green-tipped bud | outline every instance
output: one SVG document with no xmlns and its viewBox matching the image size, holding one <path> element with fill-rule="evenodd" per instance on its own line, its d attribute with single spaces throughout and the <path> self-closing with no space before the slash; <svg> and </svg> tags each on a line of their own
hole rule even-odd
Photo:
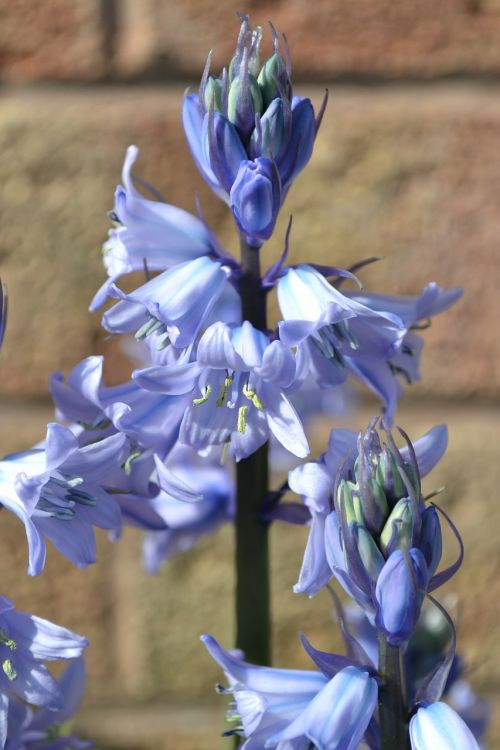
<svg viewBox="0 0 500 750">
<path fill-rule="evenodd" d="M 414 524 L 413 509 L 413 504 L 409 498 L 402 498 L 397 503 L 393 509 L 384 527 L 380 536 L 380 546 L 382 550 L 386 555 L 390 555 L 395 549 L 408 550 L 412 545 Z"/>
<path fill-rule="evenodd" d="M 207 111 L 211 110 L 212 108 L 222 113 L 222 82 L 220 79 L 210 76 L 207 81 L 204 93 L 204 99 L 205 107 Z"/>
<path fill-rule="evenodd" d="M 407 496 L 408 492 L 399 471 L 396 460 L 392 452 L 385 448 L 383 453 L 379 457 L 376 472 L 376 478 L 379 483 L 387 489 L 387 492 L 393 504 L 400 498 Z"/>
<path fill-rule="evenodd" d="M 383 485 L 382 485 L 375 479 L 368 479 L 368 486 L 371 492 L 373 501 L 378 505 L 381 514 L 384 519 L 389 516 L 390 511 L 386 496 Z"/>
<path fill-rule="evenodd" d="M 385 560 L 373 538 L 369 532 L 362 526 L 357 525 L 353 530 L 355 540 L 361 560 L 366 571 L 372 580 L 376 581 L 385 563 Z"/>
<path fill-rule="evenodd" d="M 362 510 L 361 500 L 355 488 L 353 484 L 345 480 L 341 480 L 338 490 L 338 499 L 340 506 L 344 508 L 346 519 L 348 523 L 355 523 L 363 525 L 364 521 Z"/>
<path fill-rule="evenodd" d="M 273 99 L 280 97 L 284 94 L 291 100 L 291 86 L 285 68 L 283 61 L 279 53 L 274 53 L 264 64 L 261 69 L 257 79 L 261 90 L 264 104 L 264 108 L 267 108 Z"/>
<path fill-rule="evenodd" d="M 248 74 L 243 80 L 241 76 L 236 77 L 232 82 L 229 89 L 228 98 L 228 118 L 238 129 L 245 136 L 249 136 L 254 127 L 256 113 L 261 114 L 263 105 L 261 92 L 256 80 L 252 75 Z"/>
</svg>

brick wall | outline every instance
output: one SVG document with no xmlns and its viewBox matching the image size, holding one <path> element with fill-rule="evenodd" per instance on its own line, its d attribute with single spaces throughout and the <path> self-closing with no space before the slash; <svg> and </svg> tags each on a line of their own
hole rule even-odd
<svg viewBox="0 0 500 750">
<path fill-rule="evenodd" d="M 446 503 L 464 534 L 469 559 L 453 587 L 462 600 L 461 643 L 473 665 L 472 680 L 495 698 L 500 690 L 497 650 L 500 632 L 496 610 L 500 562 L 497 539 L 500 423 L 499 250 L 500 239 L 498 146 L 500 138 L 500 2 L 496 0 L 405 0 L 396 4 L 380 0 L 254 0 L 243 7 L 237 2 L 134 0 L 0 0 L 0 273 L 10 289 L 10 319 L 2 355 L 0 398 L 2 455 L 38 441 L 52 413 L 46 398 L 46 383 L 51 370 L 68 371 L 80 358 L 99 351 L 107 355 L 110 381 L 126 378 L 131 366 L 113 341 L 108 341 L 86 306 L 104 277 L 99 255 L 125 149 L 132 142 L 142 149 L 136 172 L 156 186 L 168 201 L 194 211 L 194 190 L 199 190 L 206 215 L 229 250 L 237 247 L 227 212 L 205 188 L 189 158 L 178 116 L 185 83 L 197 81 L 209 47 L 216 47 L 216 66 L 229 56 L 237 28 L 234 11 L 247 8 L 255 22 L 273 21 L 290 39 L 299 92 L 320 101 L 324 84 L 330 84 L 330 102 L 310 165 L 293 186 L 274 238 L 265 251 L 265 263 L 271 263 L 281 249 L 288 213 L 294 214 L 291 257 L 345 265 L 374 254 L 385 259 L 362 274 L 367 289 L 414 294 L 431 278 L 446 286 L 466 286 L 464 300 L 427 330 L 422 383 L 409 389 L 400 420 L 414 436 L 439 421 L 449 421 L 451 438 L 449 455 L 433 484 L 447 483 Z M 130 533 L 114 548 L 100 535 L 100 564 L 84 572 L 72 569 L 51 552 L 47 571 L 36 581 L 23 575 L 27 549 L 20 524 L 2 516 L 0 578 L 17 604 L 80 630 L 91 638 L 88 724 L 101 744 L 124 747 L 141 746 L 161 747 L 165 725 L 133 713 L 135 729 L 115 737 L 98 708 L 103 704 L 135 705 L 139 701 L 210 701 L 208 689 L 218 674 L 197 645 L 198 630 L 210 630 L 227 643 L 231 639 L 232 538 L 228 527 L 150 580 L 139 567 L 138 534 Z M 277 663 L 304 666 L 294 634 L 303 628 L 320 647 L 330 648 L 333 637 L 326 597 L 309 602 L 291 593 L 302 551 L 304 530 L 275 527 L 273 547 Z M 214 747 L 183 733 L 174 750 Z M 351 425 L 362 428 L 373 405 L 362 406 Z M 320 422 L 314 441 L 320 451 L 329 425 Z M 489 748 L 500 747 L 498 727 Z"/>
</svg>

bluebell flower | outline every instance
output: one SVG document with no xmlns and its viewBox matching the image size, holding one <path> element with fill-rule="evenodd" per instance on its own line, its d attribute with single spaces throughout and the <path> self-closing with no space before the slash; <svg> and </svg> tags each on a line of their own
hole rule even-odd
<svg viewBox="0 0 500 750">
<path fill-rule="evenodd" d="M 181 421 L 190 399 L 159 394 L 144 390 L 131 380 L 116 386 L 106 386 L 103 380 L 103 357 L 93 356 L 85 359 L 73 368 L 65 382 L 62 373 L 55 373 L 51 376 L 49 388 L 56 407 L 57 418 L 78 424 L 81 428 L 77 436 L 80 446 L 102 439 L 119 431 L 131 439 L 136 449 L 143 450 L 150 449 L 155 451 L 162 457 L 168 454 L 177 441 Z M 168 347 L 162 359 L 166 362 L 177 362 L 179 358 L 173 347 Z"/>
<path fill-rule="evenodd" d="M 222 649 L 212 637 L 205 635 L 202 640 L 210 654 L 223 669 L 230 686 L 228 690 L 220 689 L 232 695 L 234 706 L 228 713 L 228 719 L 235 727 L 233 733 L 242 734 L 246 739 L 241 750 L 258 750 L 269 748 L 305 750 L 312 743 L 321 750 L 356 750 L 368 727 L 377 703 L 378 689 L 376 680 L 369 672 L 349 664 L 345 657 L 339 657 L 342 667 L 316 671 L 279 669 L 249 664 L 236 655 Z M 332 665 L 336 657 L 332 655 Z"/>
<path fill-rule="evenodd" d="M 44 665 L 44 661 L 78 658 L 88 644 L 86 639 L 64 628 L 36 616 L 17 611 L 12 603 L 4 597 L 0 597 L 0 661 L 2 668 L 0 672 L 0 747 L 4 747 L 7 737 L 7 720 L 9 705 L 9 695 L 14 694 L 28 703 L 56 712 L 64 708 L 64 698 L 62 686 L 58 684 Z"/>
<path fill-rule="evenodd" d="M 95 310 L 103 304 L 114 282 L 123 275 L 136 271 L 162 271 L 175 265 L 209 255 L 217 255 L 219 251 L 218 244 L 211 232 L 200 219 L 179 208 L 159 200 L 154 201 L 144 198 L 135 187 L 131 171 L 138 155 L 138 148 L 132 145 L 127 149 L 122 174 L 123 185 L 118 186 L 115 193 L 115 202 L 111 217 L 114 225 L 103 248 L 103 260 L 109 277 L 96 294 L 89 309 Z"/>
<path fill-rule="evenodd" d="M 447 704 L 439 701 L 428 705 L 422 705 L 410 720 L 409 730 L 412 750 L 479 750 L 479 746 L 473 734 L 461 717 Z"/>
<path fill-rule="evenodd" d="M 285 392 L 294 382 L 296 368 L 293 354 L 278 339 L 271 342 L 266 334 L 245 321 L 241 326 L 229 326 L 220 322 L 210 326 L 201 337 L 194 362 L 177 366 L 159 366 L 137 371 L 132 376 L 142 388 L 172 395 L 189 395 L 191 401 L 185 412 L 180 428 L 179 441 L 202 452 L 211 446 L 228 444 L 230 452 L 237 461 L 251 454 L 267 441 L 271 432 L 284 447 L 299 457 L 305 457 L 309 450 L 301 423 Z"/>
<path fill-rule="evenodd" d="M 29 548 L 29 575 L 38 575 L 44 568 L 46 551 L 45 538 L 49 539 L 55 547 L 77 567 L 85 567 L 97 559 L 93 526 L 110 529 L 118 528 L 121 523 L 120 509 L 116 502 L 101 486 L 102 479 L 127 457 L 129 450 L 126 436 L 117 434 L 81 448 L 71 430 L 58 424 L 49 424 L 44 447 L 9 455 L 0 462 L 0 503 L 16 514 L 25 525 Z"/>
<path fill-rule="evenodd" d="M 420 488 L 420 476 L 427 473 L 439 459 L 446 448 L 447 432 L 444 426 L 436 427 L 413 446 L 409 444 L 399 452 L 388 433 L 388 445 L 383 446 L 375 429 L 371 425 L 367 432 L 356 437 L 349 430 L 332 431 L 329 449 L 319 462 L 306 464 L 290 473 L 289 482 L 291 489 L 302 495 L 312 514 L 311 528 L 298 583 L 294 591 L 315 594 L 334 574 L 345 589 L 386 634 L 391 643 L 398 644 L 408 640 L 416 623 L 425 592 L 438 586 L 453 574 L 457 564 L 436 575 L 436 570 L 440 561 L 442 544 L 440 523 L 434 506 L 425 507 Z"/>
<path fill-rule="evenodd" d="M 58 681 L 59 688 L 62 698 L 62 708 L 52 711 L 42 707 L 37 711 L 33 711 L 30 707 L 18 700 L 14 696 L 10 696 L 8 706 L 7 739 L 4 750 L 83 750 L 92 747 L 92 743 L 83 741 L 67 733 L 67 729 L 63 725 L 71 719 L 80 705 L 85 685 L 85 670 L 83 658 L 79 658 L 70 663 Z"/>
<path fill-rule="evenodd" d="M 143 545 L 143 559 L 146 569 L 152 573 L 158 572 L 160 566 L 177 554 L 192 548 L 202 536 L 212 533 L 223 523 L 233 520 L 235 509 L 235 485 L 226 467 L 221 466 L 217 456 L 214 461 L 198 458 L 191 449 L 178 445 L 170 455 L 166 463 L 166 468 L 175 478 L 174 482 L 166 482 L 163 467 L 156 462 L 158 489 L 151 501 L 151 506 L 164 523 L 164 530 L 152 530 L 147 533 Z M 185 495 L 187 487 L 192 493 L 191 497 Z M 182 483 L 178 490 L 175 483 Z"/>
<path fill-rule="evenodd" d="M 220 263 L 205 257 L 201 257 L 191 261 L 179 264 L 150 280 L 130 294 L 125 294 L 115 286 L 111 287 L 110 294 L 121 300 L 103 314 L 103 326 L 112 333 L 135 333 L 137 338 L 142 339 L 154 334 L 160 337 L 159 345 L 164 348 L 170 343 L 179 348 L 185 348 L 194 342 L 228 283 L 228 275 Z"/>
<path fill-rule="evenodd" d="M 283 35 L 284 56 L 281 52 L 278 34 L 271 25 L 274 44 L 274 54 L 261 65 L 259 53 L 262 36 L 261 27 L 252 28 L 247 16 L 241 16 L 242 21 L 236 49 L 228 69 L 219 77 L 210 76 L 211 53 L 208 59 L 198 93 L 187 94 L 183 107 L 183 123 L 190 150 L 201 173 L 212 190 L 233 209 L 239 226 L 251 244 L 259 247 L 271 233 L 280 207 L 294 179 L 309 161 L 325 104 L 316 119 L 310 99 L 293 96 L 291 81 L 291 65 L 286 39 Z M 256 223 L 259 212 L 262 218 Z"/>
<path fill-rule="evenodd" d="M 346 380 L 349 374 L 362 382 L 381 399 L 384 409 L 385 419 L 390 425 L 402 391 L 398 376 L 411 383 L 419 378 L 419 357 L 423 342 L 414 329 L 455 302 L 462 292 L 458 289 L 444 291 L 434 283 L 427 286 L 419 297 L 387 297 L 369 294 L 343 293 L 327 282 L 322 273 L 311 266 L 303 265 L 283 271 L 277 285 L 278 299 L 284 320 L 279 324 L 280 337 L 286 345 L 297 347 L 299 378 L 313 380 L 322 388 L 334 387 Z"/>
</svg>

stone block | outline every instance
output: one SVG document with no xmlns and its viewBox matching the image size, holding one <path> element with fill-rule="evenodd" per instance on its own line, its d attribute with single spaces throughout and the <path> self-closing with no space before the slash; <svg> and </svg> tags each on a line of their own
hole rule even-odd
<svg viewBox="0 0 500 750">
<path fill-rule="evenodd" d="M 292 51 L 295 75 L 306 80 L 329 80 L 337 77 L 382 78 L 447 76 L 464 74 L 495 75 L 500 71 L 500 6 L 497 0 L 442 0 L 437 4 L 431 0 L 403 0 L 395 4 L 387 0 L 317 0 L 312 4 L 304 0 L 283 0 L 276 2 L 249 0 L 244 6 L 254 24 L 266 26 L 269 19 L 288 37 Z M 176 4 L 158 0 L 146 0 L 139 4 L 131 0 L 122 0 L 120 26 L 116 42 L 116 62 L 118 75 L 169 79 L 178 74 L 198 80 L 209 49 L 216 49 L 215 66 L 227 65 L 233 51 L 238 28 L 235 14 L 242 7 L 236 2 L 218 3 L 213 0 L 191 0 Z"/>
<path fill-rule="evenodd" d="M 94 80 L 106 74 L 102 3 L 97 0 L 19 0 L 14 2 L 0 0 L 0 82 L 28 82 L 42 80 Z"/>
<path fill-rule="evenodd" d="M 449 398 L 496 397 L 500 390 L 500 341 L 492 322 L 500 318 L 498 251 L 500 228 L 496 198 L 500 190 L 500 178 L 494 158 L 500 124 L 500 106 L 492 88 L 442 86 L 435 88 L 377 88 L 372 90 L 334 87 L 313 158 L 290 192 L 272 241 L 262 251 L 264 266 L 273 261 L 281 249 L 289 214 L 294 216 L 291 244 L 291 262 L 315 261 L 347 266 L 361 258 L 383 255 L 384 259 L 361 274 L 367 290 L 415 294 L 431 279 L 447 286 L 466 286 L 466 296 L 454 309 L 439 317 L 425 336 L 422 383 L 408 390 L 416 396 L 441 396 Z M 194 212 L 194 192 L 199 189 L 205 214 L 230 251 L 237 252 L 237 242 L 228 210 L 204 186 L 189 156 L 179 120 L 182 91 L 175 87 L 167 89 L 100 89 L 96 91 L 44 91 L 5 95 L 0 114 L 1 219 L 0 256 L 10 298 L 10 318 L 4 346 L 1 393 L 12 395 L 45 395 L 48 376 L 53 369 L 67 371 L 80 359 L 92 353 L 108 352 L 108 373 L 113 383 L 128 376 L 131 366 L 116 341 L 107 340 L 96 315 L 87 313 L 88 303 L 103 279 L 99 248 L 107 233 L 106 209 L 111 208 L 125 147 L 134 142 L 142 148 L 136 172 L 155 186 L 171 202 Z M 321 89 L 304 89 L 319 104 Z M 271 314 L 277 318 L 275 303 L 271 299 Z"/>
</svg>

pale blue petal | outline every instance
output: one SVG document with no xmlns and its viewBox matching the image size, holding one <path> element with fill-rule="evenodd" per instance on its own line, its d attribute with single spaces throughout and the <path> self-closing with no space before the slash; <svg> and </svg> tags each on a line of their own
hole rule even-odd
<svg viewBox="0 0 500 750">
<path fill-rule="evenodd" d="M 411 718 L 409 730 L 412 750 L 479 750 L 479 746 L 471 731 L 457 713 L 445 703 L 438 702 L 425 707 L 419 708 L 416 714 Z"/>
</svg>

